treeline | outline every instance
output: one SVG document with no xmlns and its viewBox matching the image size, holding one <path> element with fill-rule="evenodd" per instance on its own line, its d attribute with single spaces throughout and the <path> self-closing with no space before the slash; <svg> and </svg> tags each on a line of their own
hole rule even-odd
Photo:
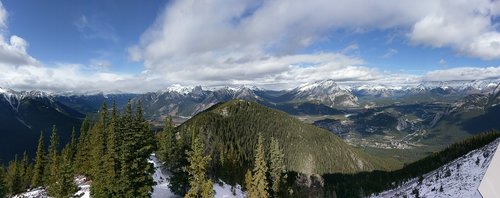
<svg viewBox="0 0 500 198">
<path fill-rule="evenodd" d="M 91 186 L 91 196 L 96 198 L 103 197 L 150 197 L 154 183 L 152 175 L 154 171 L 153 165 L 147 160 L 156 148 L 156 141 L 153 133 L 149 130 L 149 125 L 143 117 L 140 103 L 136 104 L 136 109 L 133 113 L 131 103 L 129 102 L 124 113 L 119 114 L 114 103 L 110 112 L 104 102 L 95 122 L 91 123 L 87 118 L 83 121 L 78 138 L 73 130 L 72 139 L 61 151 L 57 149 L 59 145 L 59 138 L 55 125 L 52 131 L 48 151 L 45 146 L 43 132 L 40 137 L 35 159 L 31 160 L 26 153 L 20 161 L 17 157 L 10 162 L 6 170 L 0 167 L 0 197 L 17 194 L 32 188 L 45 187 L 49 196 L 58 198 L 71 196 L 78 190 L 73 177 L 81 175 L 92 181 Z"/>
<path fill-rule="evenodd" d="M 452 161 L 457 158 L 462 156 L 473 150 L 480 148 L 500 137 L 500 133 L 497 131 L 492 131 L 483 133 L 453 144 L 442 151 L 438 152 L 408 165 L 398 170 L 386 172 L 387 171 L 382 171 L 364 172 L 356 174 L 324 174 L 323 176 L 325 185 L 324 188 L 324 193 L 325 197 L 362 197 L 381 192 L 390 189 L 395 188 L 408 181 L 414 178 L 419 178 L 428 173 Z"/>
</svg>

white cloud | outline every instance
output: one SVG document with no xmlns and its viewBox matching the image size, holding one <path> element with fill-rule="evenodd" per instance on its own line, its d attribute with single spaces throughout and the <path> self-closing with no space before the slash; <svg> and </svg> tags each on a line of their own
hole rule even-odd
<svg viewBox="0 0 500 198">
<path fill-rule="evenodd" d="M 500 34 L 497 29 L 498 25 L 493 22 L 493 18 L 500 16 L 500 1 L 481 0 L 477 0 L 473 2 L 466 0 L 443 0 L 439 1 L 439 9 L 429 15 L 425 15 L 414 24 L 412 30 L 409 34 L 410 39 L 415 43 L 427 45 L 434 47 L 450 47 L 463 54 L 484 59 L 496 59 L 500 58 Z"/>
<path fill-rule="evenodd" d="M 293 73 L 305 79 L 317 78 L 326 73 L 331 78 L 364 80 L 375 75 L 366 75 L 367 70 L 354 61 L 345 64 L 345 59 L 357 59 L 345 56 L 342 60 L 323 57 L 341 56 L 333 52 L 308 54 L 310 55 L 298 54 L 296 52 L 317 42 L 328 40 L 326 33 L 337 28 L 345 28 L 355 30 L 364 29 L 384 29 L 410 23 L 417 20 L 420 13 L 427 13 L 428 5 L 407 1 L 403 5 L 399 1 L 375 2 L 356 0 L 340 0 L 336 1 L 314 0 L 308 2 L 283 0 L 265 1 L 227 1 L 223 0 L 189 1 L 175 1 L 167 6 L 155 23 L 142 35 L 140 43 L 129 48 L 129 59 L 143 62 L 148 71 L 164 73 L 165 78 L 174 82 L 213 83 L 224 81 L 240 81 L 251 82 L 271 81 Z M 303 69 L 290 66 L 302 64 L 316 58 L 321 60 Z M 347 51 L 355 50 L 359 47 L 355 44 L 348 47 Z M 310 72 L 311 77 L 298 73 L 298 71 Z M 335 64 L 331 71 L 324 71 Z M 374 73 L 374 69 L 367 69 Z"/>
<path fill-rule="evenodd" d="M 500 79 L 500 67 L 488 67 L 484 68 L 470 67 L 458 67 L 460 68 L 455 68 L 440 70 L 430 71 L 424 76 L 424 80 L 435 81 L 441 81 L 462 80 L 472 80 L 495 79 Z"/>
<path fill-rule="evenodd" d="M 23 65 L 39 65 L 39 62 L 28 54 L 26 50 L 29 44 L 22 38 L 13 34 L 8 41 L 5 40 L 7 29 L 7 18 L 8 14 L 0 1 L 0 60 L 0 64 L 10 65 L 15 67 Z"/>
<path fill-rule="evenodd" d="M 292 74 L 307 79 L 322 77 L 328 65 L 336 65 L 332 71 L 326 72 L 331 78 L 364 80 L 376 77 L 376 69 L 364 67 L 359 62 L 346 64 L 338 59 L 325 59 L 306 68 L 289 66 L 298 65 L 312 57 L 320 58 L 328 54 L 337 56 L 336 52 L 322 52 L 309 54 L 310 58 L 297 52 L 316 43 L 328 41 L 331 32 L 339 29 L 354 31 L 358 34 L 378 29 L 395 29 L 407 31 L 407 37 L 412 43 L 438 47 L 450 47 L 461 54 L 488 59 L 500 58 L 498 47 L 499 36 L 491 19 L 499 14 L 499 1 L 479 0 L 476 4 L 466 0 L 434 0 L 414 1 L 398 0 L 382 1 L 342 0 L 312 0 L 305 3 L 299 0 L 241 1 L 214 0 L 200 1 L 186 0 L 169 3 L 153 25 L 141 37 L 140 42 L 128 49 L 130 59 L 134 61 L 142 61 L 149 73 L 161 73 L 165 78 L 177 83 L 187 83 L 252 82 L 256 83 L 273 81 Z M 382 56 L 386 58 L 397 54 L 397 49 L 390 49 Z M 346 47 L 347 52 L 357 49 L 357 44 Z M 323 71 L 310 73 L 306 76 L 300 72 Z M 356 60 L 352 56 L 346 58 Z"/>
</svg>

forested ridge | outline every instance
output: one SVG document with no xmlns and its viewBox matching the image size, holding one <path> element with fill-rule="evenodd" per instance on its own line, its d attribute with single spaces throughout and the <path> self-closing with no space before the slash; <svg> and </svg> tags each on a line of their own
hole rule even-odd
<svg viewBox="0 0 500 198">
<path fill-rule="evenodd" d="M 231 184 L 243 183 L 246 171 L 255 163 L 254 159 L 258 134 L 262 134 L 265 151 L 268 154 L 272 138 L 279 142 L 284 153 L 284 164 L 286 170 L 307 173 L 314 173 L 319 174 L 340 172 L 345 173 L 353 173 L 361 171 L 380 170 L 387 170 L 389 166 L 380 159 L 368 155 L 346 144 L 338 137 L 322 129 L 301 122 L 283 112 L 267 108 L 255 103 L 242 100 L 233 100 L 228 102 L 215 105 L 175 128 L 171 127 L 171 133 L 160 133 L 160 149 L 163 147 L 161 143 L 170 144 L 170 142 L 177 142 L 179 147 L 188 147 L 193 133 L 197 133 L 204 143 L 206 152 L 211 158 L 209 165 L 209 170 L 211 174 Z M 178 160 L 171 160 L 159 151 L 160 159 L 168 161 L 178 161 L 183 159 L 174 154 Z M 166 151 L 171 153 L 177 153 L 172 151 Z"/>
</svg>

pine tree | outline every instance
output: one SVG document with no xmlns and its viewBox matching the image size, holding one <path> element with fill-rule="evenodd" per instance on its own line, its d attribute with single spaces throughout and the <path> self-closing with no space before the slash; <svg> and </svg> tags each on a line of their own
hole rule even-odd
<svg viewBox="0 0 500 198">
<path fill-rule="evenodd" d="M 124 197 L 149 197 L 154 183 L 152 176 L 154 172 L 154 168 L 152 164 L 148 162 L 148 159 L 155 149 L 155 142 L 153 133 L 149 129 L 148 123 L 144 120 L 140 103 L 136 105 L 135 117 L 133 114 L 132 116 L 131 103 L 129 100 L 125 114 L 122 118 L 122 124 L 120 128 L 122 135 L 122 139 L 120 161 L 120 186 L 119 188 Z"/>
<path fill-rule="evenodd" d="M 269 152 L 270 152 L 269 157 L 269 169 L 272 185 L 271 183 L 271 188 L 274 197 L 279 197 L 280 184 L 282 183 L 282 179 L 286 178 L 285 174 L 286 172 L 284 162 L 284 153 L 282 149 L 280 148 L 279 143 L 275 138 L 271 138 L 271 140 Z"/>
<path fill-rule="evenodd" d="M 205 155 L 204 146 L 203 142 L 201 140 L 197 135 L 193 134 L 193 138 L 191 147 L 191 151 L 187 151 L 188 160 L 190 164 L 187 169 L 189 176 L 189 182 L 190 188 L 185 197 L 214 197 L 213 190 L 213 185 L 211 181 L 207 177 L 206 170 L 207 172 L 208 164 L 212 158 L 208 155 Z"/>
<path fill-rule="evenodd" d="M 28 153 L 25 151 L 23 154 L 23 158 L 20 164 L 20 170 L 21 184 L 21 188 L 24 190 L 29 188 L 30 186 L 32 174 L 31 166 L 30 166 Z"/>
<path fill-rule="evenodd" d="M 131 197 L 134 195 L 127 191 L 131 190 L 129 189 L 132 185 L 131 179 L 133 176 L 131 175 L 132 171 L 131 162 L 133 161 L 134 155 L 133 157 L 134 148 L 132 147 L 133 139 L 131 139 L 134 132 L 132 130 L 133 120 L 131 103 L 129 99 L 126 109 L 125 114 L 120 118 L 122 124 L 119 127 L 119 131 L 123 134 L 122 143 L 120 146 L 120 165 L 121 163 L 119 179 L 120 178 L 117 189 L 122 197 Z"/>
<path fill-rule="evenodd" d="M 106 131 L 107 133 L 107 142 L 106 153 L 104 157 L 104 167 L 106 175 L 103 180 L 104 184 L 109 190 L 111 196 L 115 196 L 120 194 L 118 185 L 119 177 L 120 165 L 119 161 L 120 153 L 119 145 L 121 145 L 121 138 L 119 130 L 119 119 L 117 113 L 116 104 L 113 102 L 112 110 L 109 124 Z"/>
<path fill-rule="evenodd" d="M 106 177 L 107 175 L 104 163 L 106 161 L 105 157 L 106 149 L 106 133 L 108 121 L 107 106 L 105 102 L 103 102 L 99 115 L 98 120 L 90 130 L 90 135 L 89 133 L 90 141 L 90 163 L 92 167 L 90 169 L 90 174 L 92 181 L 91 192 L 91 196 L 96 198 L 105 197 L 111 197 L 111 192 L 110 188 L 106 184 Z"/>
<path fill-rule="evenodd" d="M 41 132 L 40 137 L 38 143 L 35 160 L 35 164 L 33 170 L 33 175 L 31 181 L 31 186 L 34 187 L 42 186 L 43 184 L 44 173 L 45 165 L 45 157 L 46 159 L 45 152 L 45 146 L 43 132 Z"/>
<path fill-rule="evenodd" d="M 246 174 L 245 175 L 245 191 L 246 189 L 247 193 L 249 193 L 253 191 L 252 186 L 252 174 L 251 170 L 247 170 Z"/>
<path fill-rule="evenodd" d="M 174 129 L 172 119 L 172 117 L 169 117 L 165 119 L 165 126 L 163 130 L 159 135 L 159 144 L 158 155 L 159 159 L 163 162 L 166 167 L 171 167 L 175 156 L 174 150 L 175 148 L 175 135 L 173 129 Z"/>
<path fill-rule="evenodd" d="M 8 193 L 12 195 L 22 192 L 22 183 L 20 169 L 20 164 L 18 160 L 18 156 L 16 154 L 14 160 L 9 162 L 7 169 L 5 182 L 6 184 L 6 188 Z"/>
<path fill-rule="evenodd" d="M 76 164 L 75 162 L 76 169 L 75 167 L 75 172 L 80 174 L 87 173 L 89 172 L 90 164 L 90 158 L 89 153 L 90 149 L 89 145 L 90 141 L 89 138 L 90 122 L 88 117 L 85 117 L 85 118 L 82 123 L 80 130 L 80 134 L 78 139 L 77 148 L 75 159 Z"/>
<path fill-rule="evenodd" d="M 139 100 L 136 105 L 135 118 L 134 123 L 136 127 L 136 131 L 135 142 L 139 142 L 138 148 L 136 151 L 136 157 L 138 165 L 137 174 L 138 175 L 135 179 L 137 180 L 137 192 L 140 197 L 148 197 L 153 189 L 154 181 L 152 175 L 154 172 L 154 168 L 153 164 L 149 163 L 148 160 L 153 152 L 156 150 L 156 142 L 154 136 L 149 127 L 149 125 L 143 117 L 142 107 Z"/>
<path fill-rule="evenodd" d="M 251 198 L 255 197 L 256 198 L 265 198 L 269 197 L 267 190 L 268 186 L 267 178 L 266 175 L 268 170 L 265 159 L 264 145 L 264 140 L 261 134 L 259 134 L 258 137 L 258 141 L 257 146 L 255 152 L 255 162 L 252 177 L 253 181 L 252 182 L 252 192 L 250 192 Z"/>
<path fill-rule="evenodd" d="M 70 142 L 68 146 L 69 146 L 69 152 L 71 163 L 73 163 L 75 159 L 77 150 L 77 140 L 75 128 L 73 127 L 72 129 L 71 138 Z"/>
<path fill-rule="evenodd" d="M 49 195 L 56 198 L 63 198 L 70 197 L 78 190 L 76 186 L 73 181 L 73 173 L 74 171 L 72 165 L 72 152 L 71 143 L 68 143 L 62 151 L 59 157 L 59 164 L 57 174 L 57 179 L 56 183 L 52 184 L 49 189 Z"/>
<path fill-rule="evenodd" d="M 49 187 L 57 182 L 58 162 L 58 155 L 59 139 L 56 126 L 53 126 L 52 132 L 50 138 L 50 143 L 48 153 L 48 174 L 46 178 L 46 183 Z"/>
</svg>

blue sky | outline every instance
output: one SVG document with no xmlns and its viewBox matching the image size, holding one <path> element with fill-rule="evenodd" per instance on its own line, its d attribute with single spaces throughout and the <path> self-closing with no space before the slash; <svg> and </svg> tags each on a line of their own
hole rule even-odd
<svg viewBox="0 0 500 198">
<path fill-rule="evenodd" d="M 54 92 L 84 92 L 88 91 L 123 92 L 143 92 L 163 89 L 174 84 L 214 86 L 229 85 L 255 85 L 265 88 L 278 89 L 289 88 L 302 83 L 325 79 L 333 79 L 339 82 L 384 83 L 418 82 L 428 80 L 465 80 L 500 79 L 500 5 L 498 1 L 480 0 L 473 2 L 462 0 L 387 1 L 377 2 L 357 0 L 312 0 L 307 2 L 283 0 L 255 1 L 208 0 L 204 1 L 128 0 L 66 0 L 30 1 L 4 0 L 0 12 L 1 37 L 0 50 L 0 86 L 23 90 L 38 89 Z"/>
</svg>

